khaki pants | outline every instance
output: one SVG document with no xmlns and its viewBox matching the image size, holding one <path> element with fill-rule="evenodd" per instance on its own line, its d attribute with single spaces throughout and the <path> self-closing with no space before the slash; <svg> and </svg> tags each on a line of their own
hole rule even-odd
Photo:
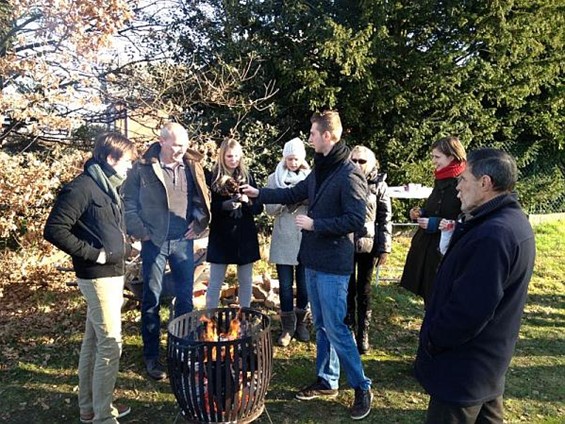
<svg viewBox="0 0 565 424">
<path fill-rule="evenodd" d="M 87 303 L 87 312 L 85 330 L 80 353 L 78 373 L 79 377 L 79 391 L 78 400 L 81 414 L 87 414 L 94 413 L 94 423 L 117 423 L 117 410 L 112 405 L 113 393 L 118 371 L 122 345 L 121 326 L 121 309 L 123 301 L 124 276 L 87 280 L 78 278 L 78 285 Z"/>
</svg>

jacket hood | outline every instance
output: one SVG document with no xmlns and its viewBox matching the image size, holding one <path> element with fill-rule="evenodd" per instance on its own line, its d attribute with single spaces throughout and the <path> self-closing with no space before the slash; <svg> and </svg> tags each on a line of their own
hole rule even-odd
<svg viewBox="0 0 565 424">
<path fill-rule="evenodd" d="M 147 150 L 140 159 L 140 163 L 147 165 L 159 162 L 159 155 L 161 148 L 159 142 L 154 142 L 156 143 L 151 144 Z M 192 161 L 199 162 L 204 158 L 203 154 L 190 148 L 188 148 L 184 156 L 184 162 Z"/>
</svg>

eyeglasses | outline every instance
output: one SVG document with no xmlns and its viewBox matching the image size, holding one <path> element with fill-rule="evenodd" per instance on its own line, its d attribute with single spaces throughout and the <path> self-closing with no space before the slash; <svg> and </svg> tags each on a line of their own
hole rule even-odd
<svg viewBox="0 0 565 424">
<path fill-rule="evenodd" d="M 362 165 L 367 163 L 367 160 L 365 159 L 360 159 L 354 158 L 350 160 L 352 161 L 352 162 L 361 164 Z"/>
</svg>

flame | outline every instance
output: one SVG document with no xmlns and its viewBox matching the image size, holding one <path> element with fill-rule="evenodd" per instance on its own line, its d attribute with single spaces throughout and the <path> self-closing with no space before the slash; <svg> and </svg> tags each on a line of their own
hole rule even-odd
<svg viewBox="0 0 565 424">
<path fill-rule="evenodd" d="M 242 331 L 246 332 L 248 322 L 242 318 L 241 308 L 234 318 L 230 321 L 228 330 L 225 332 L 220 332 L 215 317 L 209 318 L 203 314 L 199 320 L 203 329 L 199 334 L 199 340 L 204 341 L 211 342 L 236 340 L 242 336 Z M 243 372 L 241 369 L 239 375 L 235 377 L 238 388 L 235 389 L 236 393 L 234 395 L 235 405 L 235 409 L 239 410 L 246 405 L 250 397 L 250 383 L 244 380 Z M 236 347 L 232 345 L 228 348 L 224 347 L 220 349 L 215 345 L 205 347 L 211 351 L 210 357 L 212 361 L 216 360 L 219 353 L 221 361 L 225 360 L 227 355 L 233 360 L 235 356 Z M 204 386 L 204 408 L 206 413 L 210 414 L 212 406 L 216 411 L 220 408 L 215 397 L 210 398 L 208 391 L 209 379 L 203 374 L 201 382 Z M 207 354 L 203 361 L 208 362 Z"/>
<path fill-rule="evenodd" d="M 199 320 L 203 326 L 204 331 L 200 334 L 199 339 L 202 341 L 209 341 L 213 342 L 217 341 L 234 340 L 238 339 L 241 335 L 240 333 L 241 327 L 241 319 L 240 321 L 241 310 L 239 310 L 237 314 L 230 322 L 229 329 L 225 332 L 219 333 L 215 320 L 202 315 Z M 212 347 L 211 354 L 212 361 L 216 359 L 217 351 L 216 347 Z M 235 354 L 234 346 L 231 346 L 229 350 L 230 357 L 233 359 Z M 221 351 L 221 358 L 224 359 L 226 354 L 223 348 Z"/>
<path fill-rule="evenodd" d="M 200 318 L 200 322 L 205 325 L 204 326 L 205 330 L 201 337 L 200 337 L 202 341 L 216 341 L 217 339 L 216 334 L 217 334 L 215 321 L 212 320 L 208 318 L 204 315 L 203 314 Z"/>
<path fill-rule="evenodd" d="M 235 318 L 230 321 L 230 323 L 229 330 L 225 333 L 221 333 L 220 337 L 227 340 L 234 340 L 240 337 L 240 332 L 241 322 L 237 315 Z"/>
</svg>

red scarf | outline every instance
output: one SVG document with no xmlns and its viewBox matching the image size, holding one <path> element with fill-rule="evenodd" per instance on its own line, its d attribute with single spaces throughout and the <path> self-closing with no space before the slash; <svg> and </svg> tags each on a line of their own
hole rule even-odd
<svg viewBox="0 0 565 424">
<path fill-rule="evenodd" d="M 459 162 L 454 159 L 449 165 L 439 170 L 434 170 L 435 179 L 440 180 L 456 177 L 463 173 L 466 167 L 466 161 Z"/>
</svg>

